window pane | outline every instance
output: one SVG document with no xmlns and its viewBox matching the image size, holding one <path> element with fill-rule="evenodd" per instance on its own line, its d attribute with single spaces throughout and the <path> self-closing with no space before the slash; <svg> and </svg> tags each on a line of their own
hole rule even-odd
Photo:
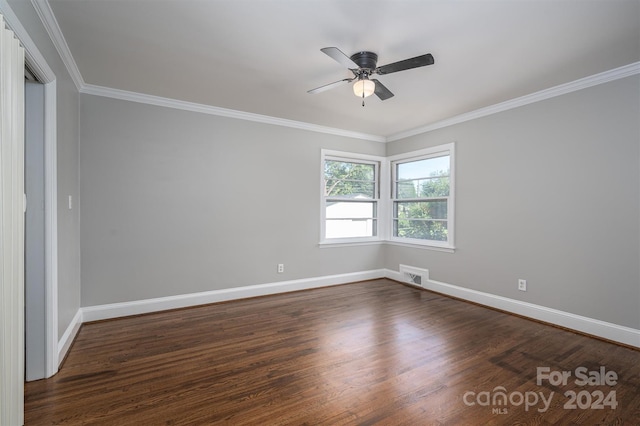
<svg viewBox="0 0 640 426">
<path fill-rule="evenodd" d="M 438 200 L 436 201 L 406 202 L 398 202 L 394 203 L 395 208 L 394 214 L 395 218 L 402 219 L 447 219 L 447 200 Z"/>
<path fill-rule="evenodd" d="M 328 202 L 326 204 L 326 219 L 353 219 L 374 218 L 376 211 L 376 202 Z"/>
<path fill-rule="evenodd" d="M 345 179 L 371 181 L 375 180 L 375 168 L 373 164 L 367 164 L 351 162 L 346 162 L 330 160 L 325 160 L 325 179 L 336 179 L 340 180 Z"/>
<path fill-rule="evenodd" d="M 373 237 L 377 236 L 377 200 L 379 196 L 378 163 L 357 160 L 325 159 L 323 166 L 324 177 L 325 221 L 324 226 L 326 239 Z"/>
<path fill-rule="evenodd" d="M 414 181 L 403 181 L 397 182 L 396 191 L 396 198 L 402 199 L 405 198 L 417 198 L 418 190 L 417 186 Z"/>
<path fill-rule="evenodd" d="M 377 223 L 375 218 L 377 205 L 375 202 L 327 202 L 326 207 L 325 238 L 371 237 L 377 235 L 376 227 Z"/>
<path fill-rule="evenodd" d="M 413 198 L 436 197 L 449 196 L 449 177 L 436 177 L 434 178 L 407 180 L 397 182 L 396 191 L 396 198 L 400 199 Z"/>
<path fill-rule="evenodd" d="M 447 222 L 440 221 L 405 219 L 394 220 L 394 236 L 398 237 L 418 239 L 440 241 L 447 241 Z"/>
<path fill-rule="evenodd" d="M 325 196 L 339 198 L 366 198 L 370 199 L 375 198 L 375 183 L 370 181 L 339 180 L 337 179 L 325 179 Z"/>
<path fill-rule="evenodd" d="M 341 238 L 364 237 L 372 237 L 377 235 L 376 226 L 376 219 L 327 219 L 325 227 L 325 238 Z"/>
<path fill-rule="evenodd" d="M 409 180 L 422 179 L 430 177 L 445 176 L 449 176 L 450 166 L 450 156 L 448 155 L 439 157 L 431 158 L 397 164 L 396 173 L 397 173 L 396 178 L 398 181 L 403 180 Z"/>
</svg>

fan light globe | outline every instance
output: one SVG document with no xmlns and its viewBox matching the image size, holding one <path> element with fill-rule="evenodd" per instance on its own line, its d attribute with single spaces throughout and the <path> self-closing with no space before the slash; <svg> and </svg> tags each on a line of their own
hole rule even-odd
<svg viewBox="0 0 640 426">
<path fill-rule="evenodd" d="M 370 96 L 374 93 L 375 89 L 375 84 L 373 81 L 366 79 L 361 79 L 356 81 L 353 86 L 354 94 L 359 97 L 366 97 Z"/>
</svg>

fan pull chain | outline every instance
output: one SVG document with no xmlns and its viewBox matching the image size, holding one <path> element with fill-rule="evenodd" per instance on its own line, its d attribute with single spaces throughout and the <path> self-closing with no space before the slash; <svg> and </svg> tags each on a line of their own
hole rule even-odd
<svg viewBox="0 0 640 426">
<path fill-rule="evenodd" d="M 365 105 L 365 96 L 364 91 L 363 89 L 362 97 L 363 101 L 362 99 L 362 107 L 366 106 Z"/>
</svg>

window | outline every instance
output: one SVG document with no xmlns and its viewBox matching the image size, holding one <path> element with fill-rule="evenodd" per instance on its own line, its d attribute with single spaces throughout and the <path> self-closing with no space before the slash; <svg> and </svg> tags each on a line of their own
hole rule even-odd
<svg viewBox="0 0 640 426">
<path fill-rule="evenodd" d="M 442 146 L 391 158 L 391 177 L 392 187 L 391 192 L 392 224 L 391 241 L 404 242 L 448 248 L 453 248 L 453 144 Z"/>
<path fill-rule="evenodd" d="M 454 248 L 454 143 L 393 156 L 388 158 L 326 150 L 322 150 L 321 225 L 321 244 L 326 245 L 350 243 L 388 242 L 394 244 L 418 246 L 452 252 Z"/>
<path fill-rule="evenodd" d="M 374 157 L 323 151 L 323 180 L 322 197 L 323 207 L 322 240 L 345 242 L 377 239 L 378 233 L 379 172 L 381 164 Z"/>
</svg>

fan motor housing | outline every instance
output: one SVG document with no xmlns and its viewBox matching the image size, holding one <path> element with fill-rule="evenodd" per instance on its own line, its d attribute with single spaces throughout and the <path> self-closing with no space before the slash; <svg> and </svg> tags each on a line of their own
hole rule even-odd
<svg viewBox="0 0 640 426">
<path fill-rule="evenodd" d="M 368 69 L 373 71 L 376 67 L 378 56 L 376 53 L 366 51 L 362 51 L 354 54 L 349 58 L 362 69 Z"/>
</svg>

